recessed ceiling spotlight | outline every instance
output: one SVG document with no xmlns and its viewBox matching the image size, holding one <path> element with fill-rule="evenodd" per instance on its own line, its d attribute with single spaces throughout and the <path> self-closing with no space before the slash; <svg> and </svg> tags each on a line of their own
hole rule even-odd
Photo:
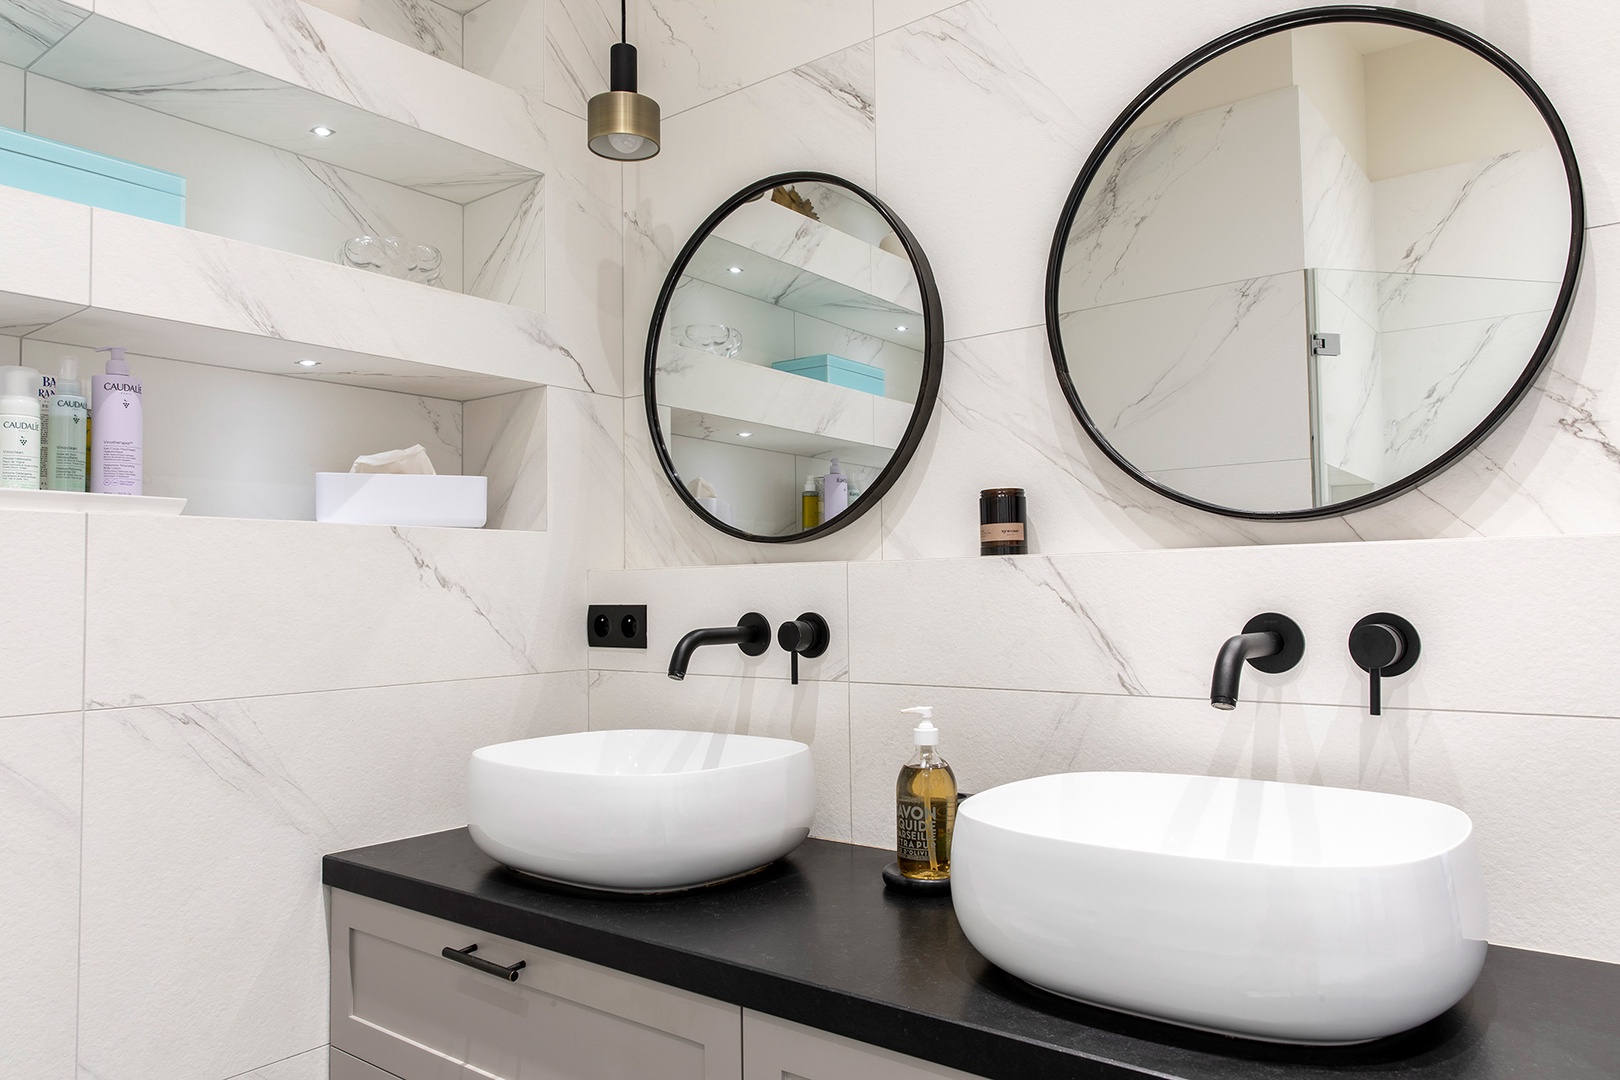
<svg viewBox="0 0 1620 1080">
<path fill-rule="evenodd" d="M 320 361 L 306 358 L 296 361 L 297 365 L 306 368 L 312 368 L 320 365 Z"/>
<path fill-rule="evenodd" d="M 904 325 L 895 325 L 895 330 L 900 332 L 904 332 L 908 330 L 908 326 Z"/>
<path fill-rule="evenodd" d="M 751 437 L 753 433 L 749 431 L 742 431 L 737 433 L 738 437 L 742 438 L 746 438 Z"/>
<path fill-rule="evenodd" d="M 728 267 L 728 272 L 732 274 L 739 274 L 743 272 L 743 268 L 736 265 Z"/>
<path fill-rule="evenodd" d="M 310 133 L 321 139 L 329 138 L 336 134 L 336 130 L 324 125 L 318 125 L 310 128 Z"/>
</svg>

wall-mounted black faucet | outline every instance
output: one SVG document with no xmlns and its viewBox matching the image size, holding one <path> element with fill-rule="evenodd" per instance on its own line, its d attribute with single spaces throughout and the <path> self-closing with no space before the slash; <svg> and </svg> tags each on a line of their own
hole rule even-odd
<svg viewBox="0 0 1620 1080">
<path fill-rule="evenodd" d="M 817 613 L 808 612 L 800 615 L 797 620 L 783 623 L 779 628 L 777 638 L 779 645 L 790 653 L 791 685 L 797 685 L 799 681 L 799 657 L 814 658 L 824 654 L 830 642 L 830 631 L 826 620 Z"/>
<path fill-rule="evenodd" d="M 1304 636 L 1296 622 L 1286 616 L 1276 613 L 1264 613 L 1249 620 L 1241 633 L 1227 640 L 1218 653 L 1211 684 L 1211 703 L 1214 708 L 1229 711 L 1236 707 L 1242 665 L 1246 661 L 1259 670 L 1271 673 L 1285 672 L 1297 665 L 1304 652 Z"/>
<path fill-rule="evenodd" d="M 1421 650 L 1421 642 L 1415 627 L 1402 617 L 1389 613 L 1373 613 L 1359 620 L 1351 631 L 1348 643 L 1351 656 L 1355 663 L 1370 675 L 1369 715 L 1381 715 L 1381 682 L 1383 677 L 1403 674 L 1414 666 Z"/>
<path fill-rule="evenodd" d="M 770 645 L 771 631 L 769 621 L 758 612 L 749 612 L 742 617 L 735 626 L 693 629 L 679 640 L 672 654 L 668 671 L 669 679 L 683 680 L 693 652 L 704 645 L 735 644 L 748 656 L 758 656 L 766 652 Z"/>
</svg>

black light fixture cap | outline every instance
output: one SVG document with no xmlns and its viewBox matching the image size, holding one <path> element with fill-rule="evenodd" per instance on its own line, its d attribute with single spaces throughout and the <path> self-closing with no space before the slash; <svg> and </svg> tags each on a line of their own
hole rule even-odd
<svg viewBox="0 0 1620 1080">
<path fill-rule="evenodd" d="M 612 45 L 610 59 L 610 87 L 612 91 L 637 93 L 637 63 L 635 47 L 627 42 L 620 42 Z"/>
</svg>

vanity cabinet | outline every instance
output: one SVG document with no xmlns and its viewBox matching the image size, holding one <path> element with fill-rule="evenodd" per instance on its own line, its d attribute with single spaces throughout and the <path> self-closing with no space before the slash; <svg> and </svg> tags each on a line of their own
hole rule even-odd
<svg viewBox="0 0 1620 1080">
<path fill-rule="evenodd" d="M 746 1049 L 743 1080 L 979 1080 L 971 1075 L 756 1012 L 744 1010 L 743 1039 Z"/>
<path fill-rule="evenodd" d="M 344 1053 L 405 1080 L 610 1080 L 655 1076 L 664 1080 L 738 1080 L 743 1072 L 740 1008 L 334 889 L 331 895 L 331 1039 L 334 1062 Z M 476 956 L 498 965 L 525 964 L 515 982 L 447 960 L 441 950 L 477 944 Z M 375 1074 L 343 1064 L 346 1072 L 333 1067 L 333 1080 L 378 1080 Z"/>
</svg>

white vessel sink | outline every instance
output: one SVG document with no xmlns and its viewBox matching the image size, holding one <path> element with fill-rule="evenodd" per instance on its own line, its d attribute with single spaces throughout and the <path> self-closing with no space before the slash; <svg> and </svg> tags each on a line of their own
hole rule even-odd
<svg viewBox="0 0 1620 1080">
<path fill-rule="evenodd" d="M 959 808 L 953 846 L 952 897 L 959 921 L 970 942 L 992 963 L 1038 987 L 1098 1005 L 1208 1030 L 1279 1042 L 1334 1044 L 1372 1040 L 1420 1025 L 1454 1005 L 1472 987 L 1485 958 L 1486 914 L 1483 879 L 1467 814 L 1443 804 L 1381 793 L 1259 781 L 1135 773 L 1073 773 L 1029 779 L 974 795 Z"/>
<path fill-rule="evenodd" d="M 789 852 L 807 837 L 814 810 L 815 780 L 809 747 L 794 741 L 750 736 L 666 730 L 623 730 L 587 732 L 497 744 L 474 751 L 468 769 L 470 835 L 481 851 L 514 869 L 560 882 L 622 892 L 658 892 L 712 883 L 759 869 Z"/>
</svg>

